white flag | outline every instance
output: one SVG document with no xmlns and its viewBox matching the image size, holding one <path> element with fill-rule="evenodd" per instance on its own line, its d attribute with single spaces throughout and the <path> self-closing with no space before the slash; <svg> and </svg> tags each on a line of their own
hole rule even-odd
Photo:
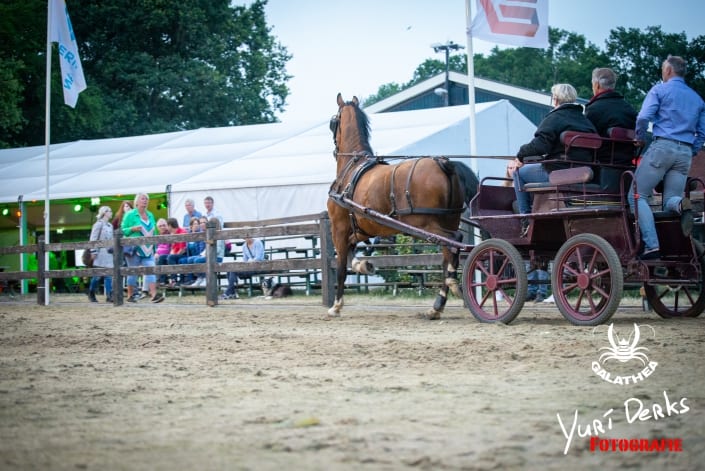
<svg viewBox="0 0 705 471">
<path fill-rule="evenodd" d="M 491 42 L 510 45 L 528 47 L 545 48 L 549 47 L 548 34 L 548 0 L 477 0 L 477 11 L 471 26 L 471 33 L 473 37 Z"/>
<path fill-rule="evenodd" d="M 80 92 L 86 89 L 86 84 L 79 56 L 77 44 L 65 2 L 65 0 L 49 0 L 52 2 L 51 9 L 52 14 L 50 25 L 49 40 L 52 42 L 57 42 L 62 76 L 62 85 L 65 104 L 73 108 L 75 107 Z"/>
</svg>

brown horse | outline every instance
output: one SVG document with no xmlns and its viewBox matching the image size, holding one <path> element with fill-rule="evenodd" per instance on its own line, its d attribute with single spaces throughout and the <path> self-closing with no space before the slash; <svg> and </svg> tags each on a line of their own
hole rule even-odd
<svg viewBox="0 0 705 471">
<path fill-rule="evenodd" d="M 462 236 L 458 229 L 464 204 L 476 192 L 478 181 L 473 172 L 463 164 L 443 158 L 418 158 L 391 165 L 374 157 L 369 141 L 369 119 L 360 108 L 356 97 L 347 103 L 337 94 L 338 114 L 331 119 L 331 129 L 334 135 L 337 176 L 331 187 L 327 204 L 332 230 L 333 242 L 337 256 L 337 289 L 334 304 L 328 311 L 328 316 L 339 317 L 343 306 L 344 282 L 346 278 L 348 258 L 354 251 L 355 244 L 375 236 L 388 236 L 405 230 L 377 222 L 354 210 L 346 201 L 352 201 L 356 207 L 364 207 L 423 231 L 455 241 L 461 240 Z M 426 315 L 431 319 L 438 319 L 445 306 L 449 287 L 456 296 L 462 296 L 457 279 L 459 252 L 444 245 L 442 249 L 443 259 L 444 283 L 432 307 Z M 354 272 L 371 274 L 375 271 L 371 263 L 353 258 L 351 265 Z"/>
</svg>

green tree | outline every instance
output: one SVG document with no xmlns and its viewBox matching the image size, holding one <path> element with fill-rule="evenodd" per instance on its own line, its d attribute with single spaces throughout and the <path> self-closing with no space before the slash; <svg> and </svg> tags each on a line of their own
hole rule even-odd
<svg viewBox="0 0 705 471">
<path fill-rule="evenodd" d="M 612 63 L 614 68 L 624 79 L 624 86 L 623 92 L 626 99 L 636 106 L 640 105 L 649 89 L 661 79 L 661 65 L 663 61 L 669 54 L 682 56 L 688 63 L 688 73 L 685 80 L 692 85 L 700 85 L 699 93 L 704 96 L 705 89 L 702 88 L 704 63 L 703 48 L 705 37 L 701 36 L 695 39 L 689 45 L 685 33 L 664 33 L 660 26 L 651 26 L 644 30 L 633 28 L 627 29 L 620 27 L 611 31 L 606 43 L 607 54 L 613 58 Z"/>
<path fill-rule="evenodd" d="M 0 2 L 0 42 L 3 46 L 3 53 L 0 57 L 0 147 L 8 147 L 16 144 L 23 145 L 27 143 L 17 139 L 23 129 L 34 117 L 27 108 L 40 99 L 43 103 L 45 61 L 42 52 L 47 48 L 41 44 L 46 36 L 46 22 L 36 21 L 37 12 L 47 8 L 44 0 L 27 0 L 20 2 Z"/>
<path fill-rule="evenodd" d="M 58 60 L 55 53 L 52 80 L 52 142 L 91 138 L 129 136 L 213 126 L 223 126 L 275 122 L 275 112 L 282 110 L 289 92 L 285 67 L 291 56 L 270 32 L 265 19 L 266 0 L 255 0 L 247 6 L 232 6 L 228 0 L 196 0 L 189 2 L 174 2 L 166 0 L 104 2 L 96 0 L 84 0 L 69 7 L 88 87 L 81 95 L 75 111 L 63 105 L 59 83 Z M 4 134 L 14 134 L 5 141 L 12 145 L 42 144 L 44 132 L 44 59 L 34 59 L 45 49 L 46 0 L 12 0 L 5 5 L 13 13 L 28 10 L 27 18 L 34 35 L 27 34 L 23 50 L 19 52 L 22 91 L 21 108 L 24 112 L 19 133 L 9 130 L 17 128 L 17 118 L 10 122 L 11 115 L 0 117 L 0 140 Z M 0 77 L 4 78 L 11 66 L 4 58 L 0 66 Z"/>
</svg>

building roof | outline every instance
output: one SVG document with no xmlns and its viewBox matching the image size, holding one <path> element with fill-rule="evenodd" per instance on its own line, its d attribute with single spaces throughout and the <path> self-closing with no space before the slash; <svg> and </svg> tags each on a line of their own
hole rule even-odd
<svg viewBox="0 0 705 471">
<path fill-rule="evenodd" d="M 539 92 L 491 80 L 475 77 L 475 102 L 480 103 L 506 99 L 535 124 L 539 123 L 552 108 L 550 104 L 550 94 Z M 445 86 L 445 73 L 441 73 L 365 108 L 369 112 L 387 112 L 442 107 L 445 103 L 443 95 L 435 92 L 439 89 L 443 90 Z M 468 87 L 469 79 L 467 75 L 450 71 L 449 75 L 450 89 L 450 105 L 468 104 Z"/>
</svg>

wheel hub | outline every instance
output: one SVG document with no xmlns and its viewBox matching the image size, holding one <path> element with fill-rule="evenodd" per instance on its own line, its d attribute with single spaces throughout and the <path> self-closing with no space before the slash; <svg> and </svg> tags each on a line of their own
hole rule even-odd
<svg viewBox="0 0 705 471">
<path fill-rule="evenodd" d="M 590 278 L 587 274 L 583 273 L 580 273 L 577 278 L 577 284 L 580 289 L 583 290 L 587 289 L 590 285 Z"/>
<path fill-rule="evenodd" d="M 488 290 L 493 291 L 497 290 L 498 286 L 498 277 L 495 275 L 489 275 L 486 280 L 486 286 Z"/>
</svg>

